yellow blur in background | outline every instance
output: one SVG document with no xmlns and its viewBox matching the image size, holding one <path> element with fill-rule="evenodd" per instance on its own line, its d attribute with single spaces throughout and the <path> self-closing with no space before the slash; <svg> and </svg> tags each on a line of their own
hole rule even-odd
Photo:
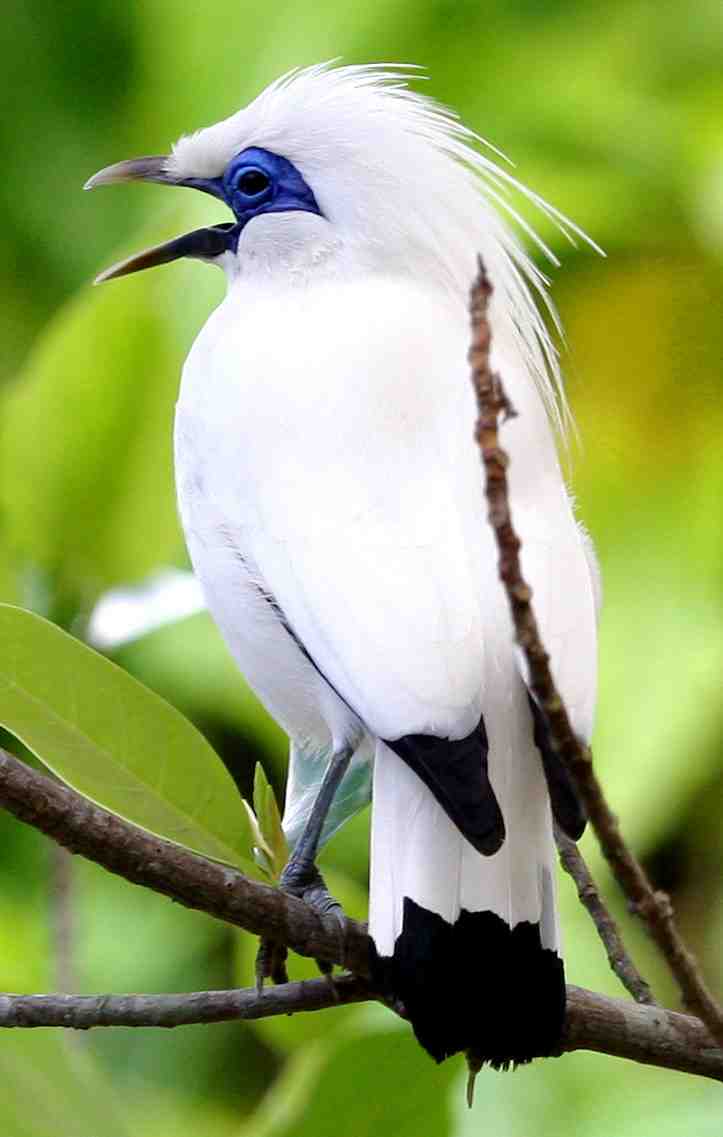
<svg viewBox="0 0 723 1137">
<path fill-rule="evenodd" d="M 217 203 L 147 185 L 83 196 L 81 185 L 97 168 L 124 157 L 164 152 L 177 136 L 228 115 L 284 70 L 326 59 L 415 62 L 427 68 L 426 92 L 456 108 L 468 124 L 514 158 L 518 176 L 582 226 L 608 252 L 605 260 L 541 227 L 563 264 L 551 286 L 567 332 L 562 361 L 582 442 L 570 451 L 577 510 L 595 539 L 604 577 L 600 701 L 594 752 L 612 804 L 659 886 L 671 891 L 683 932 L 715 987 L 723 987 L 721 502 L 723 498 L 723 270 L 723 9 L 718 1 L 384 0 L 251 4 L 246 0 L 5 2 L 4 107 L 0 116 L 3 271 L 0 286 L 0 599 L 32 607 L 74 630 L 108 587 L 141 581 L 159 567 L 185 564 L 173 494 L 170 423 L 182 359 L 224 286 L 221 274 L 187 261 L 93 291 L 89 280 L 116 257 L 221 217 Z M 470 1137 L 474 1135 L 557 1137 L 712 1137 L 723 1129 L 721 1089 L 685 1076 L 581 1052 L 504 1075 L 482 1071 L 473 1112 L 464 1110 L 464 1061 L 434 1067 L 399 1022 L 377 1007 L 352 1007 L 289 1019 L 162 1031 L 116 1030 L 68 1040 L 58 1031 L 8 1032 L 0 1044 L 0 1131 L 4 1137 L 332 1137 Z M 248 984 L 255 946 L 251 938 L 78 862 L 72 871 L 73 969 L 78 991 L 169 991 Z M 207 616 L 200 614 L 138 639 L 115 654 L 118 661 L 193 718 L 217 748 L 245 793 L 259 758 L 279 791 L 284 788 L 284 739 L 245 689 Z M 53 925 L 54 857 L 43 838 L 0 816 L 0 988 L 15 991 L 52 990 L 58 983 Z M 567 881 L 560 882 L 569 981 L 618 994 L 599 944 Z M 365 917 L 367 816 L 344 829 L 323 855 L 329 880 L 351 914 Z M 662 999 L 675 1007 L 676 993 L 643 933 L 626 915 L 589 836 L 583 847 L 626 930 L 629 946 Z M 312 966 L 297 960 L 295 975 L 313 974 Z"/>
</svg>

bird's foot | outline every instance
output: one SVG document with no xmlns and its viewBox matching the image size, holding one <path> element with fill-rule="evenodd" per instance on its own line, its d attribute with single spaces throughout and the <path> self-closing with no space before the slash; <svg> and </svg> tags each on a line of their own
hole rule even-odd
<svg viewBox="0 0 723 1137">
<path fill-rule="evenodd" d="M 319 871 L 314 863 L 295 862 L 292 856 L 281 875 L 278 887 L 288 895 L 301 899 L 322 916 L 334 916 L 342 928 L 344 921 L 344 914 L 341 905 L 331 896 Z M 270 979 L 276 984 L 288 982 L 286 963 L 288 951 L 285 945 L 265 937 L 260 942 L 255 965 L 257 991 L 261 992 L 265 979 Z M 323 960 L 315 960 L 323 975 L 331 975 L 332 964 Z"/>
</svg>

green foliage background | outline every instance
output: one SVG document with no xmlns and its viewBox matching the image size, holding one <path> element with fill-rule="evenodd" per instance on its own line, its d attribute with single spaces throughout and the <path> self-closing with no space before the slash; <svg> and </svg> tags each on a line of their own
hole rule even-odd
<svg viewBox="0 0 723 1137">
<path fill-rule="evenodd" d="M 214 204 L 149 185 L 83 195 L 80 186 L 98 167 L 123 157 L 164 151 L 177 135 L 229 114 L 280 71 L 322 59 L 415 61 L 430 69 L 428 89 L 516 159 L 520 176 L 588 230 L 609 252 L 605 262 L 544 232 L 564 260 L 553 289 L 567 332 L 564 366 L 583 444 L 572 456 L 579 511 L 597 542 L 605 583 L 597 760 L 626 832 L 674 899 L 684 931 L 714 984 L 723 988 L 721 616 L 720 514 L 723 489 L 721 370 L 723 233 L 723 11 L 718 0 L 663 3 L 648 0 L 378 0 L 256 5 L 245 0 L 5 2 L 3 64 L 0 323 L 0 599 L 29 606 L 77 633 L 102 590 L 185 560 L 173 499 L 169 428 L 181 362 L 198 328 L 223 292 L 221 276 L 189 262 L 92 291 L 93 274 L 119 255 L 220 217 Z M 581 1053 L 505 1075 L 482 1072 L 472 1113 L 463 1109 L 463 1063 L 434 1068 L 398 1023 L 377 1007 L 359 1007 L 255 1024 L 96 1033 L 75 1041 L 53 1031 L 15 1032 L 0 1040 L 0 1126 L 4 1136 L 313 1137 L 518 1135 L 597 1137 L 720 1133 L 723 1109 L 718 1086 Z M 176 990 L 249 982 L 254 949 L 252 940 L 80 863 L 75 866 L 76 968 L 81 991 Z M 197 616 L 142 638 L 118 653 L 117 661 L 191 717 L 217 748 L 247 798 L 258 757 L 279 791 L 284 787 L 284 740 L 244 687 L 207 616 Z M 49 990 L 56 984 L 49 917 L 51 857 L 41 837 L 0 816 L 0 988 L 18 991 Z M 365 915 L 367 817 L 344 829 L 324 855 L 331 884 L 352 914 Z M 617 989 L 570 888 L 561 883 L 570 981 L 615 993 Z M 631 926 L 628 941 L 661 994 L 674 1003 L 675 993 L 641 932 Z M 588 838 L 585 847 L 611 897 L 616 895 Z"/>
</svg>

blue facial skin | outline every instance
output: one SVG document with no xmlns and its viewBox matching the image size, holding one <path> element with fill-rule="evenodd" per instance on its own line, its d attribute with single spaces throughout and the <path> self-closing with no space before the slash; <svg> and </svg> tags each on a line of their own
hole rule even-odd
<svg viewBox="0 0 723 1137">
<path fill-rule="evenodd" d="M 213 228 L 225 231 L 227 248 L 236 252 L 240 235 L 244 227 L 252 218 L 265 213 L 301 211 L 323 216 L 312 191 L 294 165 L 283 157 L 259 148 L 249 148 L 232 159 L 221 176 L 213 179 L 188 178 L 183 180 L 182 184 L 205 192 L 225 202 L 236 216 L 236 223 Z"/>
</svg>

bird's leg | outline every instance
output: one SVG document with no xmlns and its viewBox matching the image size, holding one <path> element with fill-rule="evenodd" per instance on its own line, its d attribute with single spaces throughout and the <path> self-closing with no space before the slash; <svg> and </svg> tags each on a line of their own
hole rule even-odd
<svg viewBox="0 0 723 1137">
<path fill-rule="evenodd" d="M 319 791 L 306 824 L 281 875 L 280 885 L 284 890 L 318 907 L 315 899 L 321 877 L 315 864 L 316 857 L 324 823 L 337 790 L 348 768 L 353 752 L 352 746 L 346 746 L 332 754 Z"/>
<path fill-rule="evenodd" d="M 333 914 L 342 922 L 343 914 L 341 906 L 330 894 L 315 862 L 324 823 L 336 792 L 347 770 L 354 752 L 354 747 L 347 745 L 333 753 L 307 822 L 280 877 L 279 887 L 288 894 L 302 899 L 322 915 Z M 288 981 L 285 963 L 287 951 L 285 946 L 262 938 L 256 959 L 256 974 L 257 988 L 261 988 L 265 979 L 270 978 L 276 983 Z M 331 969 L 328 964 L 317 961 L 321 970 L 328 974 Z"/>
</svg>

